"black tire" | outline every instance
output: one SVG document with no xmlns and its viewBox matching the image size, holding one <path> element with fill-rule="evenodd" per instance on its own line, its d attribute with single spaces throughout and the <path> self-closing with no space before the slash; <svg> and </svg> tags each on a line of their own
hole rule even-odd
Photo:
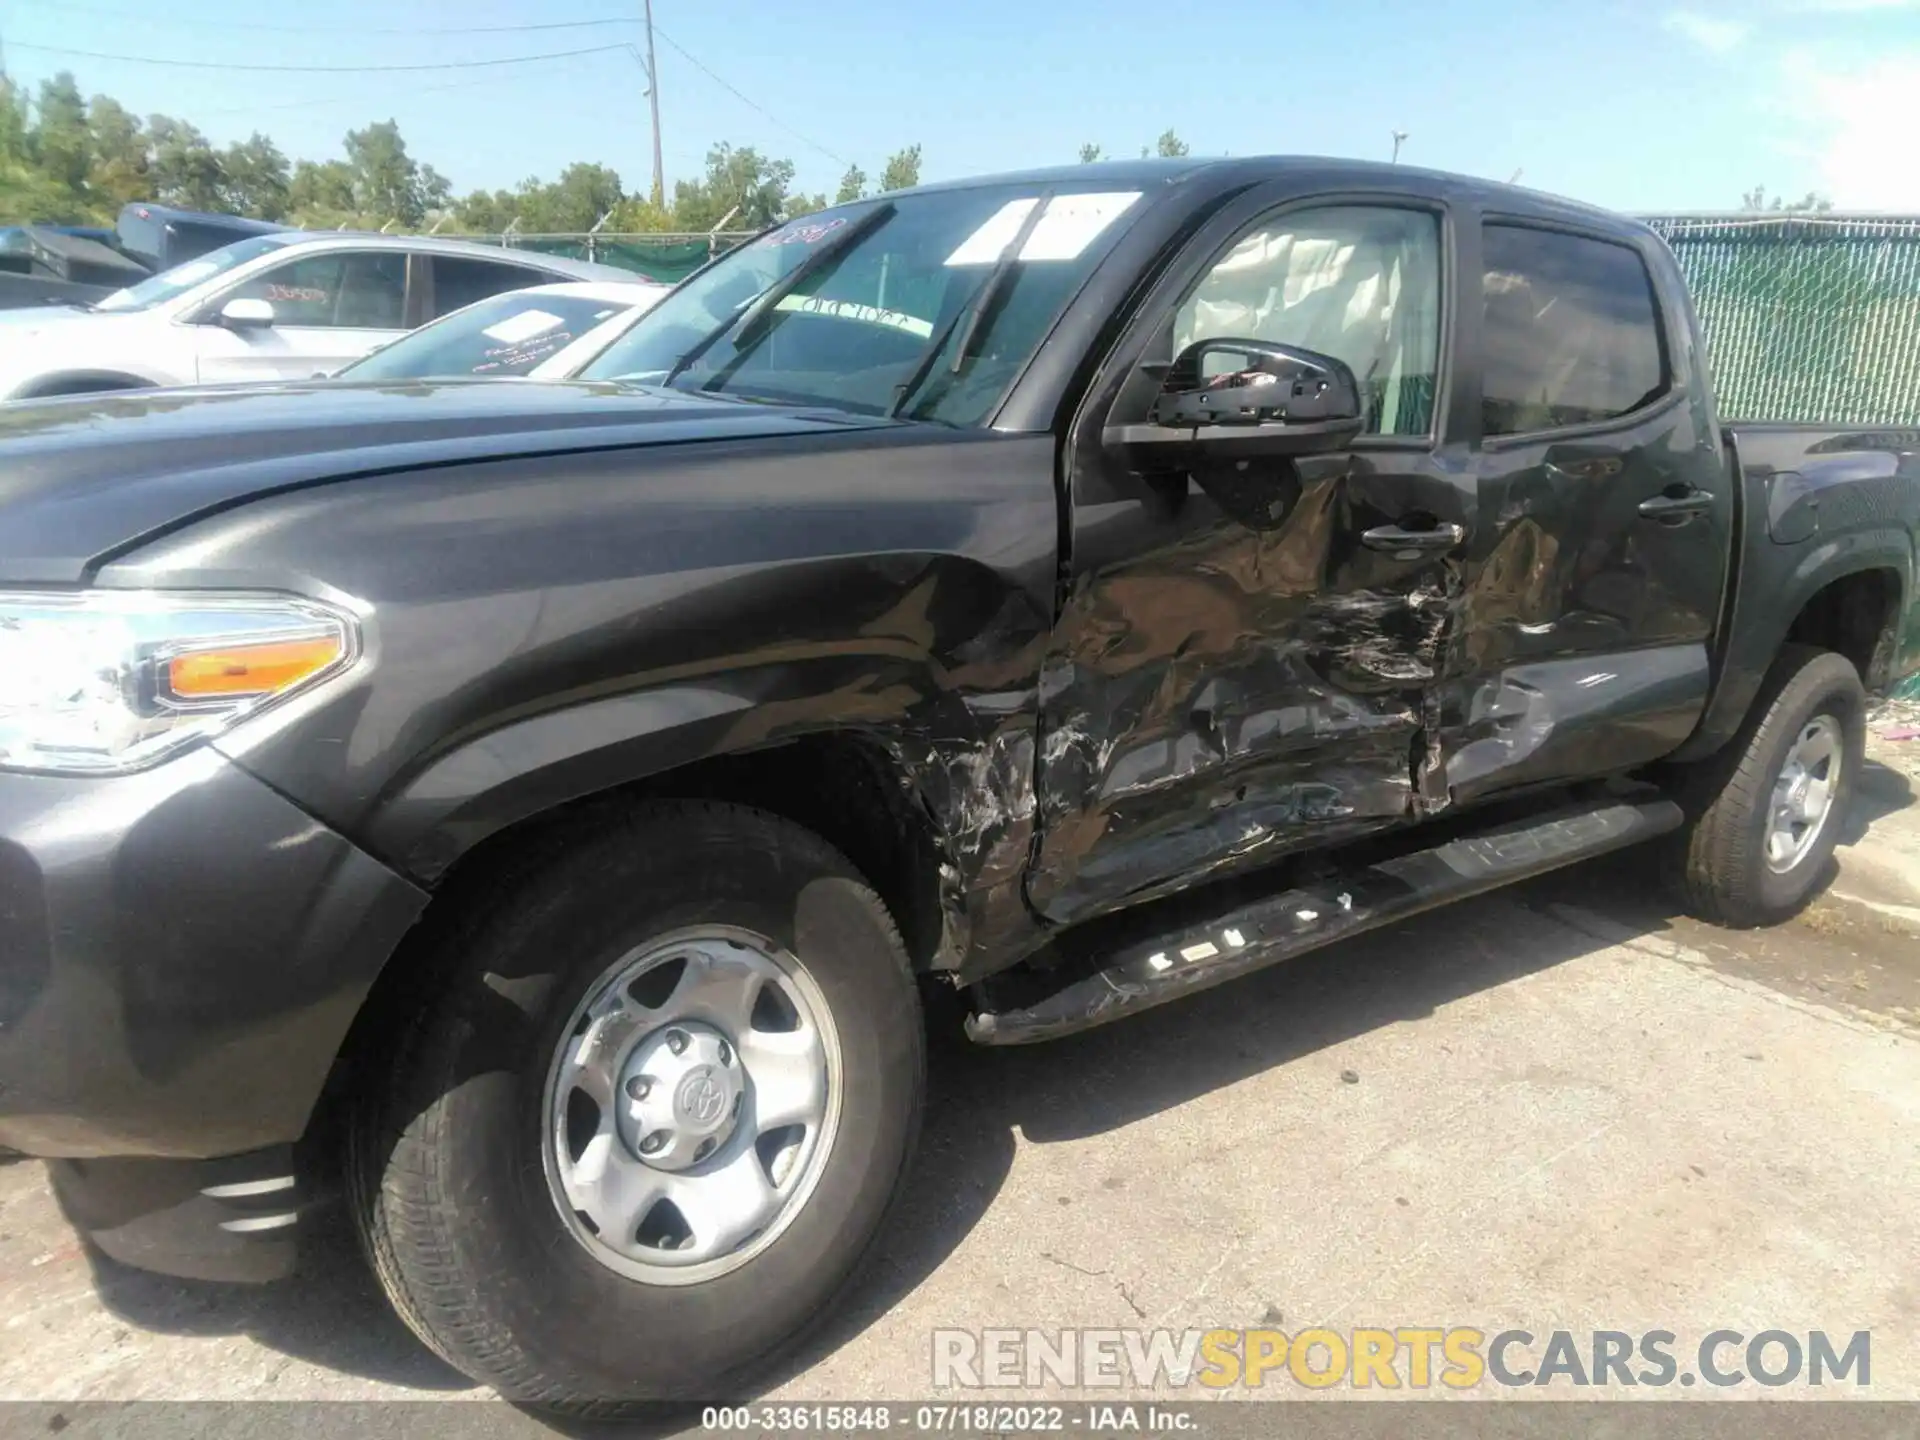
<svg viewBox="0 0 1920 1440">
<path fill-rule="evenodd" d="M 645 1402 L 735 1399 L 832 1309 L 869 1251 L 899 1190 L 919 1124 L 924 1078 L 924 1030 L 915 983 L 900 935 L 880 899 L 834 849 L 793 823 L 739 806 L 688 802 L 648 806 L 552 851 L 429 942 L 391 1051 L 391 1080 L 360 1109 L 348 1146 L 349 1187 L 365 1249 L 396 1309 L 429 1346 L 460 1370 L 522 1404 L 582 1416 L 612 1416 Z M 839 1120 L 813 1191 L 774 1241 L 735 1270 L 694 1285 L 651 1285 L 609 1270 L 565 1225 L 548 1189 L 541 1152 L 548 1067 L 575 1008 L 611 963 L 656 934 L 707 923 L 749 929 L 785 947 L 815 983 L 837 1030 L 842 1081 Z"/>
<path fill-rule="evenodd" d="M 1798 912 L 1824 883 L 1864 759 L 1866 698 L 1857 670 L 1844 656 L 1810 647 L 1785 645 L 1757 695 L 1743 729 L 1720 753 L 1682 772 L 1681 799 L 1689 819 L 1670 851 L 1670 874 L 1685 905 L 1698 917 L 1721 925 L 1744 928 L 1778 924 Z M 1810 724 L 1823 715 L 1837 723 L 1840 739 L 1840 772 L 1826 818 L 1807 849 L 1784 871 L 1768 864 L 1766 845 L 1774 789 L 1795 742 Z"/>
</svg>

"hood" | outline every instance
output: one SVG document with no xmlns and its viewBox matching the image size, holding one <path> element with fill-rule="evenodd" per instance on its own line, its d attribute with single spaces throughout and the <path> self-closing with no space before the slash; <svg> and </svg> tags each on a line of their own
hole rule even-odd
<svg viewBox="0 0 1920 1440">
<path fill-rule="evenodd" d="M 101 314 L 63 303 L 44 303 L 0 309 L 0 334 L 4 335 L 7 344 L 17 344 L 27 336 L 48 329 L 66 327 L 76 321 L 111 319 L 120 311 Z"/>
<path fill-rule="evenodd" d="M 892 424 L 834 411 L 784 407 L 608 383 L 464 381 L 401 384 L 320 384 L 110 393 L 0 406 L 0 584 L 80 582 L 107 557 L 196 517 L 271 493 L 409 467 L 599 449 L 794 435 Z"/>
</svg>

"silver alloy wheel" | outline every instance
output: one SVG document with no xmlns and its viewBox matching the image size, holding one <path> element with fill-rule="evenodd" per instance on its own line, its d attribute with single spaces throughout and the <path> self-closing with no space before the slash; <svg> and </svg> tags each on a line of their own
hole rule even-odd
<svg viewBox="0 0 1920 1440">
<path fill-rule="evenodd" d="M 568 1229 L 597 1260 L 629 1278 L 660 1286 L 707 1281 L 741 1266 L 771 1244 L 806 1204 L 832 1146 L 841 1106 L 841 1063 L 836 1031 L 818 986 L 796 959 L 770 940 L 744 930 L 711 925 L 669 933 L 625 955 L 602 973 L 576 1009 L 548 1072 L 542 1145 L 550 1193 Z"/>
<path fill-rule="evenodd" d="M 1806 722 L 1788 753 L 1771 796 L 1765 844 L 1767 865 L 1775 873 L 1785 873 L 1796 867 L 1811 850 L 1828 821 L 1844 758 L 1839 725 L 1831 716 L 1819 715 Z"/>
</svg>

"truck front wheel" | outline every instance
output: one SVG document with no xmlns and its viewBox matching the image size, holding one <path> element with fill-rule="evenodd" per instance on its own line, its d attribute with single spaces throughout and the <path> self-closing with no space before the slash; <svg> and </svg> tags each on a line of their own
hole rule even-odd
<svg viewBox="0 0 1920 1440">
<path fill-rule="evenodd" d="M 1745 727 L 1723 752 L 1692 768 L 1682 781 L 1681 798 L 1689 817 L 1672 850 L 1673 871 L 1681 897 L 1698 917 L 1737 928 L 1775 924 L 1796 914 L 1823 882 L 1864 760 L 1866 697 L 1857 671 L 1845 657 L 1809 647 L 1784 646 L 1755 700 Z"/>
<path fill-rule="evenodd" d="M 877 895 L 829 845 L 789 822 L 742 807 L 691 803 L 654 806 L 590 833 L 497 891 L 436 942 L 391 1054 L 392 1078 L 356 1125 L 349 1153 L 361 1233 L 381 1282 L 404 1319 L 443 1358 L 516 1401 L 559 1411 L 601 1416 L 647 1400 L 726 1400 L 829 1310 L 875 1239 L 904 1172 L 921 1105 L 924 1035 L 915 986 L 899 933 Z"/>
</svg>

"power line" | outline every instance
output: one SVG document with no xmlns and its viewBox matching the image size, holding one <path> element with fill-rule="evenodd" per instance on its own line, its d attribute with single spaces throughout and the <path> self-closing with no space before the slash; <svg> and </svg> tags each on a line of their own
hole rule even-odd
<svg viewBox="0 0 1920 1440">
<path fill-rule="evenodd" d="M 685 60 L 739 100 L 781 130 L 840 164 L 848 163 L 843 157 L 787 125 L 710 69 L 695 57 L 656 24 L 653 28 L 656 35 Z"/>
<path fill-rule="evenodd" d="M 326 27 L 278 25 L 256 22 L 205 20 L 62 1 L 56 6 L 60 15 L 86 14 L 165 26 L 226 31 L 235 30 L 288 34 L 360 36 L 495 34 L 638 25 L 632 17 L 620 17 L 489 26 L 431 27 Z"/>
<path fill-rule="evenodd" d="M 13 49 L 77 58 L 175 68 L 284 73 L 382 73 L 436 71 L 509 66 L 623 51 L 633 53 L 631 44 L 614 44 L 534 55 L 465 61 L 388 65 L 266 65 L 134 56 L 30 44 L 12 41 Z"/>
</svg>

